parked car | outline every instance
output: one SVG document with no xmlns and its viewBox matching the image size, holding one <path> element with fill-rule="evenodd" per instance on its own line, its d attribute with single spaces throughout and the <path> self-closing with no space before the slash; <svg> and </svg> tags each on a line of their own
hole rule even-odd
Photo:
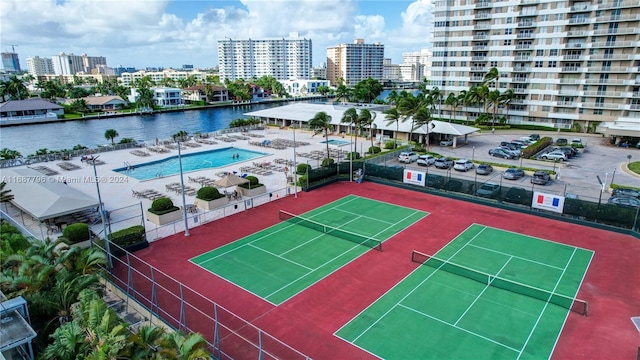
<svg viewBox="0 0 640 360">
<path fill-rule="evenodd" d="M 548 153 L 543 154 L 541 157 L 542 159 L 547 160 L 561 161 L 565 161 L 568 159 L 567 158 L 566 154 L 562 151 L 558 150 L 555 150 Z"/>
<path fill-rule="evenodd" d="M 505 171 L 503 175 L 503 178 L 511 180 L 516 180 L 521 178 L 525 176 L 525 175 L 523 170 L 518 168 L 513 167 L 506 170 Z"/>
<path fill-rule="evenodd" d="M 418 165 L 425 166 L 429 166 L 434 164 L 436 159 L 434 156 L 428 155 L 422 155 L 418 157 L 417 163 Z"/>
<path fill-rule="evenodd" d="M 535 171 L 531 178 L 531 182 L 532 184 L 545 185 L 552 180 L 549 173 L 545 171 Z"/>
<path fill-rule="evenodd" d="M 437 158 L 434 164 L 436 168 L 444 169 L 448 169 L 452 167 L 453 165 L 453 160 L 448 158 Z"/>
<path fill-rule="evenodd" d="M 513 159 L 514 157 L 514 155 L 510 153 L 509 154 L 506 150 L 499 148 L 493 148 L 495 149 L 491 149 L 488 151 L 489 155 L 506 159 Z"/>
<path fill-rule="evenodd" d="M 579 146 L 583 145 L 582 141 L 583 140 L 579 138 L 575 138 L 571 140 L 571 145 L 574 146 Z"/>
<path fill-rule="evenodd" d="M 560 146 L 564 146 L 568 145 L 568 140 L 565 138 L 558 138 L 556 141 L 556 145 Z"/>
<path fill-rule="evenodd" d="M 530 144 L 521 140 L 512 140 L 511 143 L 513 143 L 518 144 L 521 148 L 525 148 Z"/>
<path fill-rule="evenodd" d="M 451 139 L 446 140 L 440 141 L 440 146 L 453 146 L 453 140 Z"/>
<path fill-rule="evenodd" d="M 640 199 L 640 191 L 638 190 L 633 189 L 629 188 L 615 188 L 614 190 L 613 188 L 612 196 L 614 197 L 619 196 L 623 196 L 634 197 Z"/>
<path fill-rule="evenodd" d="M 505 151 L 513 156 L 513 158 L 519 158 L 521 155 L 521 150 L 517 149 L 516 150 L 504 147 L 501 147 L 499 148 Z"/>
<path fill-rule="evenodd" d="M 519 187 L 511 187 L 504 196 L 503 200 L 506 202 L 523 205 L 531 206 L 532 199 L 532 195 L 526 189 Z"/>
<path fill-rule="evenodd" d="M 481 164 L 476 167 L 476 174 L 481 175 L 488 175 L 492 173 L 493 171 L 493 169 L 491 165 L 485 164 Z"/>
<path fill-rule="evenodd" d="M 489 198 L 494 198 L 498 196 L 500 192 L 500 186 L 499 184 L 491 183 L 484 183 L 481 187 L 477 189 L 476 194 L 477 196 Z"/>
<path fill-rule="evenodd" d="M 609 204 L 612 204 L 624 207 L 628 207 L 633 208 L 640 207 L 640 199 L 639 199 L 635 197 L 627 196 L 612 196 L 608 201 Z"/>
<path fill-rule="evenodd" d="M 474 165 L 472 161 L 465 159 L 458 159 L 454 164 L 453 169 L 459 171 L 465 171 L 465 172 L 474 168 Z"/>
<path fill-rule="evenodd" d="M 399 162 L 410 163 L 418 160 L 418 154 L 414 152 L 401 152 L 398 158 L 398 160 Z"/>
<path fill-rule="evenodd" d="M 526 137 L 521 137 L 517 140 L 519 140 L 523 142 L 528 145 L 532 144 L 534 141 L 529 137 L 531 136 L 524 136 Z"/>
<path fill-rule="evenodd" d="M 533 141 L 535 142 L 539 140 L 541 139 L 539 138 L 541 138 L 539 134 L 532 134 L 528 137 Z"/>
</svg>

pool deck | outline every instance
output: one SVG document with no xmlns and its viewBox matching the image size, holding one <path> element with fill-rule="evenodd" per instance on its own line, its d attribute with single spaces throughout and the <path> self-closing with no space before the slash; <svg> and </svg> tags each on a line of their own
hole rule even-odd
<svg viewBox="0 0 640 360">
<path fill-rule="evenodd" d="M 100 182 L 100 194 L 106 210 L 110 211 L 140 204 L 144 211 L 152 205 L 150 199 L 134 197 L 132 193 L 148 189 L 154 190 L 170 198 L 176 206 L 182 206 L 182 195 L 166 189 L 167 184 L 180 182 L 180 174 L 148 180 L 140 181 L 121 173 L 112 171 L 128 164 L 135 165 L 158 160 L 177 155 L 177 150 L 161 153 L 152 152 L 144 148 L 137 148 L 151 154 L 144 157 L 133 155 L 130 149 L 99 153 L 99 159 L 105 164 L 95 166 Z M 189 182 L 189 177 L 194 178 L 202 176 L 216 180 L 221 177 L 217 175 L 226 172 L 235 172 L 240 175 L 244 173 L 239 168 L 265 162 L 273 164 L 275 159 L 294 160 L 294 148 L 290 147 L 281 150 L 263 146 L 252 145 L 248 142 L 259 142 L 278 139 L 293 140 L 294 132 L 290 129 L 268 128 L 264 130 L 252 130 L 251 133 L 265 136 L 231 142 L 227 142 L 211 139 L 218 143 L 214 145 L 200 143 L 200 147 L 182 147 L 181 155 L 230 147 L 234 147 L 267 153 L 265 156 L 227 166 L 184 173 L 184 184 L 197 190 L 201 185 L 197 183 Z M 58 175 L 49 176 L 49 181 L 66 181 L 68 185 L 97 199 L 97 191 L 93 176 L 93 167 L 81 162 L 79 158 L 73 158 L 69 162 L 80 165 L 80 169 L 66 171 L 55 165 L 61 161 L 41 163 L 36 165 L 42 165 L 58 171 Z M 322 135 L 314 136 L 312 132 L 295 130 L 296 142 L 306 142 L 310 145 L 296 147 L 296 153 L 308 153 L 314 150 L 326 151 L 326 144 L 321 143 L 323 139 Z M 290 186 L 283 171 L 273 171 L 270 175 L 247 174 L 258 177 L 259 181 L 267 187 L 267 192 L 282 189 Z M 40 225 L 27 216 L 21 217 L 17 209 L 10 205 L 7 210 L 14 219 L 21 223 L 37 237 L 41 234 Z M 320 160 L 296 156 L 297 163 L 308 163 L 315 167 L 319 165 Z M 194 204 L 195 196 L 184 195 L 186 205 Z M 55 237 L 61 234 L 55 233 L 49 235 Z M 330 145 L 331 150 L 339 147 Z M 227 190 L 233 191 L 234 187 Z M 115 231 L 120 229 L 111 228 Z"/>
</svg>

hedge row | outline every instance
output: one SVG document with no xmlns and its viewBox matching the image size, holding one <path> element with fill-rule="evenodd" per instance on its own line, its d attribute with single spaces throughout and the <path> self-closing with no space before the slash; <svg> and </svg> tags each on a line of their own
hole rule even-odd
<svg viewBox="0 0 640 360">
<path fill-rule="evenodd" d="M 530 158 L 552 144 L 553 144 L 553 139 L 550 137 L 543 137 L 536 142 L 530 145 L 522 150 L 522 154 L 521 156 L 525 158 Z"/>
<path fill-rule="evenodd" d="M 111 233 L 110 241 L 121 247 L 125 247 L 134 244 L 142 242 L 145 240 L 145 227 L 141 225 L 138 225 Z"/>
</svg>

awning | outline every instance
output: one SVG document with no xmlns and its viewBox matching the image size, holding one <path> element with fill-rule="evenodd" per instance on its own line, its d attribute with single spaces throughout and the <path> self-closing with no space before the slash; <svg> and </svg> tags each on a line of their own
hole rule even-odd
<svg viewBox="0 0 640 360">
<path fill-rule="evenodd" d="M 78 212 L 90 208 L 97 208 L 99 204 L 98 200 L 68 185 L 56 181 L 35 170 L 27 168 L 19 169 L 3 169 L 0 176 L 6 180 L 5 190 L 11 190 L 10 194 L 15 196 L 11 203 L 36 219 L 40 221 Z"/>
</svg>

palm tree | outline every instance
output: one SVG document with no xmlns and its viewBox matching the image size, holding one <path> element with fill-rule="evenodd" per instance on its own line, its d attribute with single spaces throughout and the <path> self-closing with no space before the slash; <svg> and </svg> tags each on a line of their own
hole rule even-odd
<svg viewBox="0 0 640 360">
<path fill-rule="evenodd" d="M 8 202 L 14 199 L 14 195 L 10 194 L 11 190 L 10 189 L 6 190 L 4 190 L 5 185 L 6 187 L 6 183 L 7 182 L 4 181 L 0 182 L 0 203 L 7 202 Z"/>
<path fill-rule="evenodd" d="M 374 133 L 376 127 L 374 122 L 377 115 L 377 112 L 371 112 L 367 109 L 361 109 L 359 116 L 359 122 L 361 127 L 369 127 L 370 133 L 369 135 L 371 140 L 371 147 L 375 146 L 373 140 L 375 134 Z"/>
<path fill-rule="evenodd" d="M 437 104 L 438 110 L 438 117 L 440 120 L 441 116 L 442 106 L 441 106 L 443 95 L 443 94 L 438 87 L 434 87 L 434 88 L 430 90 L 429 94 L 433 101 L 434 111 Z"/>
<path fill-rule="evenodd" d="M 336 96 L 339 100 L 344 102 L 345 97 L 348 101 L 348 99 L 351 94 L 351 89 L 345 85 L 341 84 L 337 87 L 336 92 Z"/>
<path fill-rule="evenodd" d="M 19 152 L 8 148 L 3 148 L 0 152 L 0 158 L 7 160 L 15 159 L 20 157 L 23 155 Z"/>
<path fill-rule="evenodd" d="M 388 95 L 386 99 L 386 103 L 397 107 L 397 104 L 400 98 L 400 94 L 395 90 L 392 90 Z"/>
<path fill-rule="evenodd" d="M 343 116 L 341 120 L 341 123 L 348 123 L 355 129 L 351 131 L 353 131 L 357 130 L 359 128 L 360 124 L 360 118 L 359 118 L 357 110 L 354 108 L 348 108 L 343 114 Z M 355 134 L 354 143 L 354 147 L 357 152 L 357 133 Z M 352 157 L 352 154 L 348 155 Z"/>
<path fill-rule="evenodd" d="M 328 140 L 329 132 L 333 130 L 333 126 L 331 123 L 332 117 L 325 112 L 319 112 L 311 119 L 310 119 L 308 124 L 311 129 L 314 130 L 314 135 L 319 133 L 324 132 L 324 136 L 326 140 L 327 159 L 330 159 L 329 143 Z M 330 160 L 326 160 L 327 164 L 329 164 Z"/>
<path fill-rule="evenodd" d="M 104 136 L 106 139 L 110 139 L 112 143 L 112 145 L 115 145 L 114 140 L 114 138 L 119 136 L 118 132 L 114 129 L 107 129 L 105 132 Z"/>
<path fill-rule="evenodd" d="M 29 98 L 29 93 L 27 88 L 25 85 L 23 80 L 14 75 L 9 79 L 4 88 L 4 93 L 9 96 L 10 96 L 12 100 L 21 100 Z"/>
<path fill-rule="evenodd" d="M 462 90 L 457 96 L 457 100 L 455 108 L 457 110 L 458 107 L 464 106 L 467 104 L 465 103 L 467 96 L 467 90 Z"/>
<path fill-rule="evenodd" d="M 496 82 L 500 75 L 498 70 L 495 66 L 486 73 L 483 80 L 482 85 L 490 86 L 491 84 Z"/>
<path fill-rule="evenodd" d="M 513 89 L 509 88 L 502 93 L 501 98 L 501 105 L 505 106 L 506 108 L 506 115 L 505 120 L 507 116 L 508 117 L 510 103 L 515 97 L 515 93 Z"/>
<path fill-rule="evenodd" d="M 429 107 L 424 106 L 419 109 L 413 117 L 415 120 L 415 127 L 418 128 L 424 125 L 430 126 L 429 125 L 430 120 L 431 122 L 431 114 L 428 108 Z M 427 147 L 429 148 L 430 141 L 429 138 L 429 130 L 427 130 Z"/>
<path fill-rule="evenodd" d="M 203 337 L 199 334 L 193 333 L 185 336 L 185 335 L 179 332 L 166 333 L 160 342 L 161 346 L 160 355 L 163 359 L 174 360 L 186 360 L 207 359 L 211 359 L 211 355 L 206 351 L 207 344 Z"/>
<path fill-rule="evenodd" d="M 401 98 L 398 103 L 397 108 L 402 116 L 402 122 L 406 121 L 410 117 L 412 120 L 411 128 L 409 135 L 409 142 L 413 141 L 412 140 L 413 131 L 415 126 L 415 120 L 413 116 L 424 104 L 425 98 L 420 93 L 417 97 L 409 93 L 405 93 L 407 94 Z"/>
<path fill-rule="evenodd" d="M 458 100 L 458 98 L 452 91 L 447 97 L 445 101 L 445 105 L 448 105 L 450 108 L 450 119 L 449 121 L 451 124 L 453 115 L 457 106 Z"/>
<path fill-rule="evenodd" d="M 501 102 L 501 96 L 500 92 L 497 88 L 496 90 L 490 91 L 487 96 L 487 102 L 493 107 L 492 126 L 493 128 L 495 125 L 495 121 L 497 109 Z"/>
<path fill-rule="evenodd" d="M 397 147 L 397 137 L 399 130 L 399 123 L 402 118 L 402 116 L 400 112 L 399 112 L 397 108 L 390 108 L 392 109 L 385 110 L 383 113 L 385 114 L 386 124 L 390 125 L 394 123 L 396 124 L 396 131 L 394 135 L 395 144 L 394 148 Z"/>
</svg>

